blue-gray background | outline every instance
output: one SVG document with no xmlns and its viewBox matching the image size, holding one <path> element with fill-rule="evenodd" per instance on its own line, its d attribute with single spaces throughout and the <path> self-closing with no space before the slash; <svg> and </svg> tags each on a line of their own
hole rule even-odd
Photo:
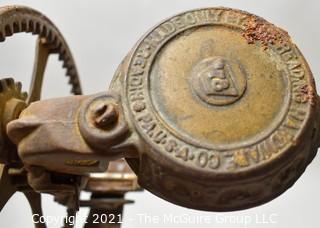
<svg viewBox="0 0 320 228">
<path fill-rule="evenodd" d="M 318 24 L 320 20 L 320 1 L 314 0 L 305 1 L 301 0 L 210 0 L 161 0 L 156 1 L 146 0 L 31 0 L 8 1 L 0 0 L 0 5 L 17 4 L 30 6 L 46 14 L 59 28 L 68 42 L 78 66 L 84 91 L 87 94 L 105 90 L 110 82 L 116 67 L 138 39 L 151 27 L 163 19 L 185 10 L 196 8 L 212 6 L 224 6 L 242 9 L 258 15 L 287 30 L 306 58 L 314 75 L 318 89 L 320 84 L 320 32 Z M 276 199 L 262 206 L 244 211 L 225 213 L 202 212 L 179 207 L 158 198 L 147 192 L 127 194 L 127 198 L 135 200 L 135 204 L 126 206 L 123 228 L 162 227 L 220 227 L 224 228 L 241 227 L 257 228 L 264 227 L 281 228 L 285 227 L 298 228 L 303 227 L 314 228 L 319 227 L 320 195 L 320 181 L 319 177 L 320 165 L 320 159 L 318 155 L 303 175 L 292 188 Z M 26 90 L 30 79 L 34 52 L 34 44 L 35 38 L 28 34 L 18 34 L 0 45 L 0 77 L 12 76 L 23 83 Z M 21 194 L 16 194 L 5 207 L 0 215 L 0 227 L 7 228 L 32 228 L 31 213 L 27 202 Z M 67 95 L 69 91 L 69 86 L 56 56 L 52 56 L 49 61 L 44 88 L 44 98 Z M 44 210 L 46 216 L 63 216 L 65 212 L 64 208 L 54 203 L 51 196 L 44 196 Z M 199 218 L 211 220 L 208 225 L 206 221 L 201 224 L 185 224 L 180 220 L 175 223 L 163 220 L 163 216 L 172 216 L 179 218 Z M 80 219 L 84 219 L 89 210 L 82 209 L 78 215 Z M 159 222 L 144 221 L 146 214 Z M 61 227 L 59 225 L 49 224 L 49 228 Z M 82 196 L 88 198 L 88 193 Z M 245 219 L 249 224 L 243 224 Z M 76 227 L 82 227 L 80 223 Z"/>
</svg>

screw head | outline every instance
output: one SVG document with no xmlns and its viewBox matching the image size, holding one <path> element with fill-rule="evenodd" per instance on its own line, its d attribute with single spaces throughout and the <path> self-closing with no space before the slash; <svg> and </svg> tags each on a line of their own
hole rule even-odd
<svg viewBox="0 0 320 228">
<path fill-rule="evenodd" d="M 104 102 L 98 102 L 100 103 L 96 104 L 92 111 L 93 113 L 92 118 L 93 116 L 93 121 L 95 126 L 101 129 L 106 129 L 111 127 L 117 122 L 119 114 L 118 113 L 117 107 L 114 104 L 110 103 L 108 104 Z"/>
</svg>

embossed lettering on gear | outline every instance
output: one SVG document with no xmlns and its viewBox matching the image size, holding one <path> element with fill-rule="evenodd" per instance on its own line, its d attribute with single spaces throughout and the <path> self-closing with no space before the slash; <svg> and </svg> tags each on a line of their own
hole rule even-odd
<svg viewBox="0 0 320 228">
<path fill-rule="evenodd" d="M 149 149 L 140 154 L 140 159 L 128 161 L 138 175 L 141 186 L 170 201 L 185 206 L 198 209 L 223 211 L 247 208 L 269 201 L 284 191 L 295 182 L 316 152 L 317 143 L 311 135 L 317 135 L 315 116 L 318 107 L 313 95 L 315 90 L 313 79 L 307 64 L 297 48 L 291 41 L 287 33 L 262 19 L 242 11 L 223 8 L 211 8 L 186 12 L 173 17 L 158 25 L 139 42 L 124 63 L 122 79 L 125 83 L 125 108 L 137 131 Z M 301 143 L 301 139 L 307 139 L 308 143 Z"/>
</svg>

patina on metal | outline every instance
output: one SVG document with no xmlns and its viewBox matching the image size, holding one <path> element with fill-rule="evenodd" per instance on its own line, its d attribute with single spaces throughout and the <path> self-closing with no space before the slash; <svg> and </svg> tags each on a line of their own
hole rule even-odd
<svg viewBox="0 0 320 228">
<path fill-rule="evenodd" d="M 80 82 L 73 58 L 69 49 L 63 37 L 59 31 L 50 20 L 40 13 L 27 7 L 17 6 L 8 6 L 6 7 L 0 7 L 0 42 L 5 41 L 6 37 L 11 36 L 16 33 L 22 32 L 31 33 L 38 36 L 36 43 L 36 47 L 33 71 L 29 92 L 28 94 L 21 91 L 21 83 L 15 82 L 9 78 L 0 80 L 0 98 L 0 160 L 1 164 L 0 203 L 0 211 L 15 192 L 19 191 L 24 193 L 32 209 L 32 213 L 42 215 L 41 201 L 41 197 L 39 189 L 34 188 L 38 182 L 31 178 L 31 172 L 27 171 L 22 160 L 17 155 L 16 148 L 8 138 L 6 134 L 6 125 L 12 120 L 18 118 L 22 110 L 30 103 L 40 99 L 43 80 L 48 57 L 52 54 L 59 54 L 59 60 L 63 60 L 63 67 L 67 69 L 66 74 L 70 78 L 69 82 L 72 86 L 72 94 L 81 94 L 81 89 Z M 73 191 L 70 191 L 69 185 L 64 185 L 62 190 L 60 185 L 59 194 L 63 194 L 65 198 L 71 198 L 71 202 L 67 203 L 77 210 L 78 202 L 75 184 L 71 183 Z M 57 182 L 53 183 L 51 178 L 41 179 L 47 183 L 42 183 L 42 192 L 48 192 L 53 189 L 52 186 L 58 184 Z M 39 223 L 35 223 L 35 227 L 44 228 L 45 224 Z"/>
<path fill-rule="evenodd" d="M 170 18 L 158 25 L 143 37 L 126 58 L 119 70 L 117 79 L 110 88 L 119 90 L 125 99 L 123 104 L 127 120 L 131 122 L 140 139 L 139 143 L 144 149 L 139 151 L 139 158 L 128 160 L 138 177 L 141 186 L 159 196 L 176 204 L 196 209 L 220 211 L 227 211 L 248 208 L 267 202 L 280 194 L 290 187 L 303 172 L 316 153 L 319 143 L 319 106 L 312 74 L 304 58 L 287 33 L 261 18 L 242 11 L 225 8 L 207 8 L 183 13 Z"/>
<path fill-rule="evenodd" d="M 63 61 L 63 67 L 66 68 L 66 74 L 72 87 L 71 92 L 76 95 L 81 94 L 80 80 L 77 71 L 73 58 L 66 42 L 60 32 L 50 20 L 40 13 L 30 8 L 21 6 L 9 6 L 5 7 L 0 7 L 0 40 L 5 41 L 6 37 L 13 35 L 14 33 L 25 32 L 39 35 L 36 44 L 34 67 L 30 87 L 28 94 L 21 91 L 21 83 L 15 82 L 10 78 L 0 80 L 0 162 L 0 210 L 4 207 L 7 202 L 16 191 L 20 191 L 24 193 L 30 204 L 33 214 L 37 214 L 42 215 L 41 198 L 40 193 L 48 193 L 54 195 L 55 201 L 67 207 L 68 216 L 74 216 L 79 207 L 79 195 L 81 190 L 86 189 L 90 192 L 90 187 L 86 188 L 86 184 L 91 182 L 92 177 L 85 175 L 76 175 L 67 173 L 60 169 L 51 170 L 40 165 L 41 166 L 28 165 L 17 155 L 17 148 L 9 139 L 6 133 L 6 127 L 9 122 L 18 118 L 20 114 L 27 106 L 41 98 L 42 85 L 47 61 L 51 54 L 59 54 L 59 60 Z M 96 126 L 102 129 L 110 129 L 109 125 L 116 121 L 118 112 L 111 104 L 107 107 L 102 105 L 99 110 L 90 105 L 90 110 L 94 111 L 94 118 Z M 15 140 L 19 140 L 22 137 L 26 136 L 41 125 L 41 122 L 36 123 L 33 119 L 24 125 L 16 126 L 21 129 L 14 133 Z M 98 161 L 77 161 L 75 157 L 64 162 L 67 166 L 82 165 L 93 166 Z M 128 176 L 118 179 L 116 183 L 120 186 L 131 181 L 136 182 L 136 176 L 133 173 L 128 180 Z M 137 185 L 133 184 L 132 188 L 126 191 L 134 191 L 138 189 Z M 35 227 L 47 227 L 42 223 L 35 223 Z M 105 179 L 100 179 L 100 185 L 105 186 L 104 181 L 110 181 Z M 73 224 L 66 223 L 64 227 L 73 227 Z M 52 120 L 59 119 L 51 114 Z M 52 121 L 55 125 L 59 125 L 58 121 Z M 53 159 L 49 161 L 47 156 L 46 162 L 52 163 Z M 41 143 L 46 137 L 40 137 Z M 126 189 L 123 189 L 122 196 L 124 196 Z M 108 189 L 105 189 L 105 193 L 108 194 Z M 132 202 L 123 199 L 123 202 Z M 123 171 L 128 173 L 128 168 Z M 110 200 L 106 195 L 105 200 Z M 79 96 L 79 100 L 84 97 Z"/>
<path fill-rule="evenodd" d="M 139 185 L 166 200 L 189 208 L 213 211 L 229 211 L 250 208 L 272 200 L 294 184 L 312 160 L 319 146 L 319 102 L 312 74 L 306 61 L 286 32 L 261 18 L 240 10 L 225 8 L 206 8 L 185 12 L 169 18 L 153 28 L 132 49 L 119 66 L 108 91 L 92 95 L 64 97 L 27 103 L 20 114 L 6 124 L 5 137 L 9 137 L 14 144 L 28 179 L 28 183 L 34 190 L 54 194 L 57 201 L 67 206 L 71 215 L 79 206 L 79 191 L 86 189 L 93 192 L 91 202 L 82 201 L 80 205 L 89 206 L 100 213 L 114 210 L 121 211 L 125 192 L 138 189 L 136 185 L 123 189 L 129 179 L 123 178 L 114 183 L 108 171 L 99 181 L 91 174 L 95 172 L 106 172 L 109 163 L 124 157 L 137 176 Z M 112 206 L 110 197 L 117 195 L 116 203 Z M 8 113 L 7 108 L 3 108 L 3 113 Z M 121 192 L 113 193 L 116 188 Z"/>
</svg>

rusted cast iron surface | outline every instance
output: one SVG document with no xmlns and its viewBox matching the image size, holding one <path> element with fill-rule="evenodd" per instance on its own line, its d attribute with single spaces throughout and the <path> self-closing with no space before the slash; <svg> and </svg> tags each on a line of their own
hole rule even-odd
<svg viewBox="0 0 320 228">
<path fill-rule="evenodd" d="M 314 156 L 319 145 L 319 106 L 312 74 L 304 58 L 287 33 L 259 17 L 242 11 L 224 8 L 211 8 L 186 12 L 175 16 L 158 25 L 146 35 L 134 48 L 123 62 L 110 89 L 119 91 L 125 99 L 123 106 L 127 121 L 134 125 L 134 131 L 140 139 L 139 158 L 128 160 L 138 177 L 140 185 L 161 197 L 174 203 L 196 209 L 227 211 L 247 208 L 261 204 L 274 198 L 291 186 L 302 173 Z"/>
<path fill-rule="evenodd" d="M 106 201 L 110 200 L 108 194 L 116 192 L 121 195 L 122 201 L 121 205 L 131 202 L 123 198 L 126 192 L 139 189 L 136 177 L 122 160 L 115 161 L 113 167 L 121 166 L 125 170 L 110 170 L 103 176 L 95 176 L 89 177 L 89 172 L 100 171 L 105 171 L 108 162 L 101 160 L 96 156 L 92 159 L 78 159 L 77 151 L 85 157 L 94 151 L 104 151 L 106 145 L 115 145 L 124 139 L 128 131 L 126 123 L 123 119 L 123 115 L 118 116 L 122 109 L 118 104 L 119 96 L 107 95 L 102 94 L 89 97 L 81 96 L 58 100 L 42 106 L 38 116 L 28 116 L 29 111 L 37 108 L 35 101 L 40 100 L 45 68 L 49 54 L 58 54 L 63 63 L 72 88 L 71 92 L 77 95 L 81 94 L 80 81 L 73 58 L 64 38 L 50 20 L 40 13 L 27 7 L 19 6 L 0 7 L 0 41 L 5 41 L 5 38 L 19 32 L 25 32 L 38 35 L 33 71 L 30 88 L 28 94 L 21 92 L 21 84 L 9 78 L 0 80 L 0 160 L 1 164 L 0 175 L 0 211 L 12 195 L 17 191 L 22 191 L 30 203 L 33 212 L 42 215 L 40 194 L 36 192 L 53 194 L 55 201 L 66 206 L 69 216 L 74 216 L 79 207 L 79 195 L 81 190 L 85 189 L 90 192 L 102 191 Z M 23 109 L 32 104 L 27 112 L 26 117 L 14 124 L 14 130 L 10 131 L 12 140 L 10 141 L 6 132 L 7 125 L 11 121 L 18 118 Z M 40 136 L 30 139 L 32 146 L 20 141 L 36 130 Z M 62 163 L 59 162 L 59 156 L 54 156 L 60 151 L 65 152 Z M 119 154 L 122 146 L 115 149 L 114 158 L 124 156 Z M 80 167 L 85 166 L 84 171 L 70 171 L 71 167 Z M 26 160 L 34 160 L 31 151 L 35 152 L 37 163 L 24 161 Z M 119 204 L 109 204 L 109 209 L 119 209 Z M 19 147 L 20 155 L 16 154 L 18 148 L 11 142 L 25 146 Z M 82 140 L 81 134 L 85 135 L 86 142 L 78 143 Z M 45 227 L 45 224 L 37 223 L 34 227 Z M 55 112 L 51 112 L 52 105 L 58 107 Z M 77 113 L 76 119 L 70 119 L 73 113 Z M 83 107 L 79 113 L 75 109 L 79 108 L 81 103 Z M 59 132 L 70 131 L 70 134 L 59 134 Z M 117 122 L 121 122 L 120 126 L 112 130 L 113 126 L 118 126 Z M 66 223 L 64 227 L 73 227 L 73 225 Z M 75 147 L 70 150 L 66 149 L 73 144 Z M 107 188 L 105 182 L 113 182 Z M 104 143 L 99 149 L 98 143 Z M 40 145 L 36 150 L 33 145 Z M 27 157 L 22 156 L 25 150 Z M 60 146 L 67 142 L 68 146 Z M 55 131 L 54 137 L 50 134 Z M 72 102 L 68 102 L 71 98 Z"/>
<path fill-rule="evenodd" d="M 31 33 L 38 36 L 36 47 L 36 53 L 32 78 L 29 94 L 29 101 L 31 102 L 40 99 L 40 96 L 43 76 L 46 65 L 47 59 L 50 54 L 59 54 L 59 60 L 63 61 L 63 67 L 66 68 L 66 74 L 69 78 L 69 82 L 72 87 L 71 92 L 74 94 L 81 94 L 82 92 L 80 81 L 73 57 L 65 40 L 60 32 L 56 27 L 46 16 L 35 10 L 24 6 L 5 6 L 0 8 L 0 16 L 1 20 L 0 27 L 0 42 L 5 41 L 6 37 L 12 36 L 13 34 L 21 32 Z"/>
<path fill-rule="evenodd" d="M 12 120 L 18 118 L 21 111 L 30 103 L 40 99 L 43 79 L 48 57 L 52 54 L 59 54 L 59 59 L 63 61 L 63 67 L 67 69 L 66 74 L 69 76 L 73 94 L 81 94 L 81 88 L 78 73 L 71 53 L 63 37 L 59 31 L 50 20 L 40 13 L 27 7 L 17 6 L 10 6 L 6 7 L 0 7 L 0 42 L 5 41 L 6 37 L 11 36 L 16 33 L 23 32 L 31 33 L 37 35 L 36 48 L 33 72 L 29 91 L 28 95 L 21 91 L 21 83 L 15 82 L 10 78 L 0 79 L 0 164 L 0 194 L 0 211 L 15 192 L 19 191 L 24 193 L 32 209 L 32 213 L 42 215 L 41 202 L 41 194 L 34 191 L 38 191 L 34 186 L 38 188 L 42 187 L 41 192 L 45 192 L 56 193 L 48 190 L 57 190 L 53 186 L 60 186 L 56 197 L 71 198 L 71 202 L 67 200 L 68 206 L 72 205 L 75 210 L 78 203 L 76 188 L 76 183 L 72 182 L 65 185 L 66 181 L 60 182 L 59 179 L 52 181 L 53 174 L 46 173 L 41 171 L 41 179 L 39 176 L 33 177 L 31 172 L 27 171 L 23 163 L 16 153 L 16 147 L 8 138 L 6 134 L 6 125 Z M 43 228 L 47 225 L 40 223 L 36 223 L 35 227 Z M 43 182 L 39 186 L 39 179 Z M 65 184 L 62 189 L 60 184 Z M 47 179 L 42 177 L 47 176 Z"/>
<path fill-rule="evenodd" d="M 33 72 L 28 96 L 21 92 L 21 84 L 15 82 L 11 79 L 1 80 L 0 93 L 1 100 L 0 101 L 0 161 L 10 167 L 17 167 L 22 168 L 23 164 L 16 155 L 16 149 L 6 136 L 6 127 L 7 123 L 14 119 L 18 118 L 21 111 L 30 103 L 40 99 L 42 84 L 47 61 L 50 54 L 59 54 L 59 59 L 63 61 L 63 67 L 67 69 L 66 73 L 70 79 L 69 81 L 72 87 L 72 93 L 77 94 L 81 94 L 81 88 L 79 78 L 72 55 L 63 37 L 59 31 L 50 20 L 40 13 L 28 7 L 15 6 L 0 7 L 0 42 L 5 41 L 6 37 L 11 36 L 16 33 L 23 32 L 31 33 L 37 35 L 36 49 Z"/>
<path fill-rule="evenodd" d="M 6 124 L 7 135 L 16 146 L 21 163 L 28 174 L 28 184 L 35 190 L 55 194 L 57 201 L 67 206 L 72 211 L 78 207 L 78 192 L 83 189 L 94 193 L 90 202 L 81 201 L 80 205 L 89 206 L 100 211 L 121 210 L 125 192 L 138 189 L 135 177 L 127 170 L 107 172 L 100 176 L 92 172 L 105 172 L 110 162 L 124 157 L 137 175 L 140 186 L 173 203 L 195 209 L 217 211 L 228 211 L 249 208 L 270 201 L 286 190 L 295 182 L 315 156 L 319 143 L 319 102 L 312 74 L 304 58 L 287 33 L 261 18 L 242 11 L 225 8 L 207 8 L 185 12 L 170 18 L 155 27 L 141 39 L 122 62 L 115 74 L 109 90 L 98 94 L 82 96 L 73 96 L 33 102 L 24 109 L 17 119 Z M 112 205 L 110 195 L 117 195 L 116 204 Z"/>
</svg>

